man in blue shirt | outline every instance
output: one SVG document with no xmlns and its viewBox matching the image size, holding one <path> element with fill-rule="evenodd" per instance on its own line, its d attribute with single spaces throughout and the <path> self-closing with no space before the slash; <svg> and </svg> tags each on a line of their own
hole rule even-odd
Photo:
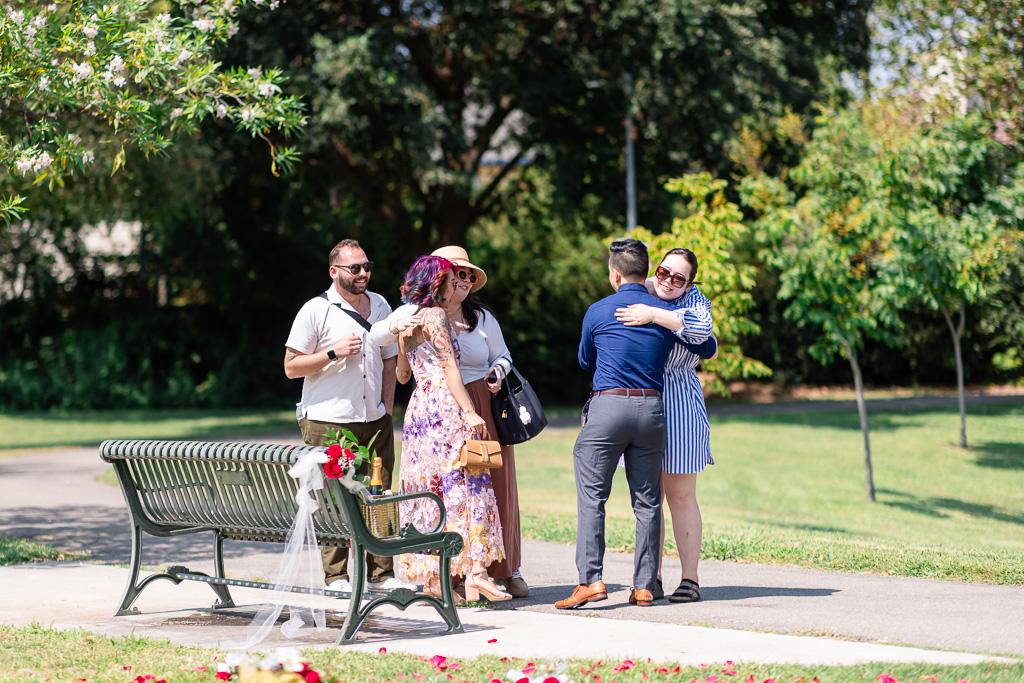
<svg viewBox="0 0 1024 683">
<path fill-rule="evenodd" d="M 660 550 L 661 491 L 660 482 L 666 437 L 664 410 L 661 395 L 665 362 L 677 338 L 671 331 L 654 324 L 628 328 L 616 319 L 614 310 L 638 303 L 670 310 L 671 306 L 647 292 L 644 283 L 649 267 L 648 251 L 641 241 L 623 239 L 611 243 L 608 280 L 617 293 L 593 304 L 585 315 L 578 357 L 582 368 L 594 371 L 592 393 L 586 420 L 574 446 L 574 468 L 577 488 L 578 516 L 576 559 L 580 584 L 569 598 L 554 603 L 558 609 L 576 608 L 608 597 L 602 577 L 605 545 L 605 508 L 619 456 L 623 455 L 633 508 L 637 520 L 634 583 L 629 602 L 644 606 L 652 605 Z"/>
</svg>

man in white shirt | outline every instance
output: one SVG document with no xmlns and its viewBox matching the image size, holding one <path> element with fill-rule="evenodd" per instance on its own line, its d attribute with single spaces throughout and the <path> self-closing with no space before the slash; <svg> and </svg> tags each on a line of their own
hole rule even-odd
<svg viewBox="0 0 1024 683">
<path fill-rule="evenodd" d="M 367 290 L 372 264 L 356 240 L 346 239 L 338 243 L 329 254 L 329 274 L 334 284 L 320 295 L 306 302 L 296 316 L 286 343 L 284 370 L 289 379 L 303 377 L 302 398 L 296 411 L 304 442 L 308 445 L 323 446 L 328 428 L 351 430 L 360 444 L 365 444 L 375 437 L 370 454 L 381 456 L 383 464 L 382 481 L 385 488 L 390 488 L 395 457 L 392 415 L 396 377 L 397 345 L 380 346 L 367 342 L 370 324 L 388 317 L 392 310 L 383 297 Z M 326 582 L 335 590 L 349 591 L 348 548 L 322 548 Z M 370 587 L 388 590 L 401 587 L 416 588 L 394 576 L 393 558 L 369 555 L 366 561 Z"/>
</svg>

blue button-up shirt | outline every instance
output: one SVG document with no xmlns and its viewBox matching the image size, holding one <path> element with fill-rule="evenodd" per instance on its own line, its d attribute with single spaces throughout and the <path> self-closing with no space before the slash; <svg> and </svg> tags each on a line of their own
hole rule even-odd
<svg viewBox="0 0 1024 683">
<path fill-rule="evenodd" d="M 624 283 L 616 293 L 593 304 L 588 310 L 584 318 L 578 357 L 580 365 L 584 370 L 594 370 L 593 390 L 598 391 L 615 388 L 645 388 L 662 389 L 664 368 L 669 352 L 677 341 L 673 332 L 653 323 L 636 327 L 627 327 L 616 319 L 614 313 L 616 309 L 638 303 L 672 311 L 671 305 L 648 293 L 643 284 Z"/>
</svg>

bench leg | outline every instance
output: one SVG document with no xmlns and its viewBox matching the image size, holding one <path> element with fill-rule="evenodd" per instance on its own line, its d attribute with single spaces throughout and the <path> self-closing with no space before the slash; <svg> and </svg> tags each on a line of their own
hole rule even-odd
<svg viewBox="0 0 1024 683">
<path fill-rule="evenodd" d="M 171 580 L 176 584 L 180 583 L 180 580 L 168 573 L 160 573 L 149 576 L 140 583 L 136 583 L 138 579 L 141 567 L 142 539 L 142 528 L 132 520 L 132 547 L 130 573 L 119 609 L 115 612 L 115 616 L 122 616 L 138 614 L 139 610 L 131 605 L 148 585 L 154 581 L 161 579 Z"/>
<path fill-rule="evenodd" d="M 441 591 L 445 601 L 444 605 L 440 607 L 434 606 L 445 620 L 448 627 L 444 633 L 463 633 L 464 629 L 458 616 L 455 606 L 452 586 L 450 565 L 453 552 L 453 547 L 446 543 L 442 547 L 439 559 L 439 564 Z M 458 550 L 462 550 L 460 544 Z"/>
<path fill-rule="evenodd" d="M 226 579 L 223 554 L 223 547 L 224 537 L 219 530 L 215 532 L 214 565 L 215 576 Z M 227 585 L 209 584 L 217 595 L 219 599 L 213 606 L 214 609 L 223 608 L 230 608 L 236 606 L 231 596 Z"/>
<path fill-rule="evenodd" d="M 179 573 L 191 573 L 188 569 L 182 566 L 169 567 L 166 572 L 156 573 L 137 583 L 142 564 L 142 527 L 132 522 L 132 547 L 130 573 L 119 609 L 115 612 L 115 616 L 122 616 L 139 614 L 138 608 L 131 606 L 147 586 L 157 580 L 164 579 L 172 581 L 176 585 L 183 581 L 175 575 Z M 235 607 L 227 585 L 209 584 L 219 599 L 212 608 L 222 608 Z M 220 532 L 216 532 L 214 559 L 216 576 L 224 579 L 223 546 L 223 538 Z"/>
<path fill-rule="evenodd" d="M 373 604 L 368 605 L 365 612 L 360 609 L 362 597 L 365 590 L 365 554 L 360 543 L 352 542 L 352 560 L 350 564 L 350 579 L 352 588 L 350 597 L 349 606 L 343 626 L 342 632 L 337 639 L 336 644 L 348 644 L 356 641 L 355 633 L 373 608 Z"/>
<path fill-rule="evenodd" d="M 362 553 L 362 548 L 358 548 L 353 563 L 351 598 L 342 633 L 338 637 L 335 644 L 349 644 L 357 641 L 355 633 L 372 611 L 381 604 L 390 604 L 404 611 L 412 603 L 421 602 L 432 606 L 445 620 L 447 628 L 441 634 L 464 633 L 464 628 L 459 618 L 455 605 L 450 570 L 451 557 L 456 552 L 461 551 L 461 538 L 456 546 L 446 544 L 441 548 L 439 563 L 441 590 L 444 600 L 405 589 L 398 589 L 385 596 L 375 597 L 361 608 L 361 600 L 365 591 L 365 559 Z"/>
</svg>

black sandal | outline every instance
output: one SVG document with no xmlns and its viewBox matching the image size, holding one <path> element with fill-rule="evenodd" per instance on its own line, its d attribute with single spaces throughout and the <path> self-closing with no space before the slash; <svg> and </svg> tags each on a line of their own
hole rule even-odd
<svg viewBox="0 0 1024 683">
<path fill-rule="evenodd" d="M 697 583 L 689 579 L 683 579 L 678 587 L 671 596 L 668 597 L 669 601 L 678 603 L 685 602 L 692 602 L 699 601 L 701 598 L 699 587 Z"/>
</svg>

